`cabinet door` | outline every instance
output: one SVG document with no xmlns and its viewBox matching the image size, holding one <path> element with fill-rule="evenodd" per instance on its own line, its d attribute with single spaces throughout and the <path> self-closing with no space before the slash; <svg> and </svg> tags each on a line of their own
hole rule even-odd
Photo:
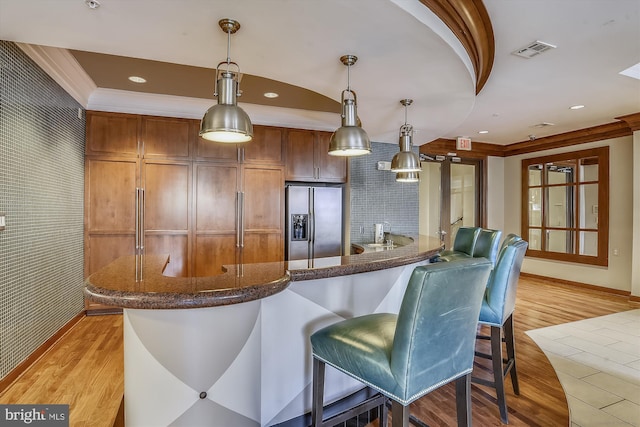
<svg viewBox="0 0 640 427">
<path fill-rule="evenodd" d="M 190 146 L 191 142 L 194 137 L 194 130 L 190 120 L 174 118 L 142 116 L 142 148 L 145 158 L 180 158 L 187 159 L 190 155 Z"/>
<path fill-rule="evenodd" d="M 239 159 L 239 151 L 238 146 L 243 144 L 232 144 L 215 142 L 203 139 L 198 135 L 200 123 L 197 121 L 193 120 L 192 124 L 195 134 L 195 156 L 197 160 L 202 160 L 220 162 L 227 162 L 236 163 Z"/>
<path fill-rule="evenodd" d="M 282 233 L 254 233 L 246 232 L 244 238 L 244 247 L 242 253 L 242 263 L 246 264 L 268 262 L 279 262 L 284 260 L 283 240 Z"/>
<path fill-rule="evenodd" d="M 198 234 L 195 239 L 194 258 L 194 277 L 204 277 L 222 274 L 224 265 L 233 265 L 238 263 L 237 257 L 236 240 L 235 234 L 228 235 L 222 234 Z"/>
<path fill-rule="evenodd" d="M 282 168 L 272 168 L 265 166 L 245 166 L 243 170 L 243 203 L 244 207 L 242 216 L 243 232 L 243 262 L 248 263 L 254 262 L 279 261 L 284 259 L 283 243 L 284 211 L 284 180 Z"/>
<path fill-rule="evenodd" d="M 313 131 L 295 130 L 290 130 L 287 132 L 286 153 L 286 170 L 285 179 L 288 181 L 306 181 L 310 182 L 316 179 L 314 158 L 315 142 L 315 136 Z"/>
<path fill-rule="evenodd" d="M 85 162 L 85 195 L 84 230 L 85 234 L 84 259 L 84 272 L 86 277 L 107 265 L 119 257 L 135 254 L 136 211 L 135 204 L 136 187 L 138 180 L 139 161 L 137 159 L 115 158 L 92 159 L 88 158 Z M 87 302 L 85 307 L 90 310 L 110 309 L 108 307 Z M 135 277 L 135 270 L 131 269 L 131 277 Z"/>
<path fill-rule="evenodd" d="M 239 166 L 230 164 L 196 163 L 194 167 L 194 182 L 195 192 L 194 209 L 195 213 L 194 226 L 195 237 L 194 252 L 194 275 L 199 276 L 205 276 L 211 274 L 220 274 L 223 265 L 237 263 L 238 223 L 239 219 L 238 202 L 239 176 Z"/>
<path fill-rule="evenodd" d="M 140 120 L 139 116 L 126 114 L 93 112 L 87 111 L 86 134 L 86 154 L 91 155 L 112 155 L 134 157 L 138 155 L 139 125 Z"/>
<path fill-rule="evenodd" d="M 317 132 L 317 139 L 315 149 L 315 154 L 316 164 L 318 168 L 318 180 L 324 182 L 338 182 L 343 183 L 347 181 L 347 168 L 348 162 L 347 157 L 337 156 L 332 156 L 328 154 L 328 150 L 331 136 L 331 133 L 325 132 Z"/>
<path fill-rule="evenodd" d="M 252 163 L 283 165 L 283 149 L 282 138 L 283 132 L 282 128 L 262 126 L 254 126 L 254 136 L 252 141 L 241 145 L 244 152 L 243 158 L 243 162 Z"/>
<path fill-rule="evenodd" d="M 145 159 L 142 170 L 142 181 L 144 188 L 143 216 L 145 254 L 169 254 L 170 262 L 165 271 L 166 275 L 177 276 L 187 276 L 191 273 L 188 261 L 189 237 L 190 222 L 189 213 L 191 186 L 191 165 L 186 162 L 150 161 Z"/>
</svg>

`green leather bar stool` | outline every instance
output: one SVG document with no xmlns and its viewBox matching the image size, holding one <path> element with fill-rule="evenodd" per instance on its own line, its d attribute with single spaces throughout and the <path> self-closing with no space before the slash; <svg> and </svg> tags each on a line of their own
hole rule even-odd
<svg viewBox="0 0 640 427">
<path fill-rule="evenodd" d="M 519 395 L 519 389 L 516 366 L 515 343 L 513 331 L 513 314 L 515 307 L 517 285 L 523 260 L 529 243 L 519 238 L 512 238 L 502 247 L 495 267 L 491 273 L 481 307 L 479 318 L 479 325 L 488 325 L 491 331 L 490 336 L 478 335 L 477 339 L 490 340 L 490 354 L 477 351 L 476 356 L 492 360 L 493 381 L 474 377 L 471 381 L 495 388 L 502 423 L 508 423 L 508 413 L 506 401 L 504 380 L 506 375 L 510 373 L 514 394 Z M 507 358 L 503 357 L 503 340 L 506 344 Z"/>
<path fill-rule="evenodd" d="M 442 251 L 439 257 L 439 261 L 453 261 L 466 258 L 473 256 L 473 250 L 480 232 L 480 227 L 460 227 L 457 232 L 451 249 Z"/>
<path fill-rule="evenodd" d="M 502 233 L 500 230 L 486 229 L 482 228 L 479 231 L 472 253 L 472 257 L 483 257 L 488 259 L 495 265 Z"/>
<path fill-rule="evenodd" d="M 492 264 L 484 258 L 470 258 L 453 263 L 436 263 L 415 268 L 411 276 L 398 314 L 383 313 L 360 316 L 325 327 L 311 335 L 313 359 L 313 391 L 312 426 L 333 426 L 336 416 L 323 421 L 324 370 L 328 364 L 377 391 L 392 401 L 392 427 L 409 426 L 409 403 L 453 380 L 456 384 L 456 411 L 459 426 L 471 426 L 471 409 L 470 384 L 479 312 Z M 387 424 L 384 418 L 381 425 Z"/>
<path fill-rule="evenodd" d="M 505 247 L 513 243 L 514 242 L 523 239 L 518 235 L 513 233 L 509 233 L 504 239 L 500 247 L 500 249 L 498 253 Z"/>
</svg>

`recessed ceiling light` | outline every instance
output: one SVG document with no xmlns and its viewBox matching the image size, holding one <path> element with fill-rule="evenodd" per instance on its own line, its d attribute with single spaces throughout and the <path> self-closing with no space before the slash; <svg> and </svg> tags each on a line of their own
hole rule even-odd
<svg viewBox="0 0 640 427">
<path fill-rule="evenodd" d="M 576 110 L 581 109 L 585 107 L 584 105 L 574 105 L 569 108 L 572 110 Z"/>
<path fill-rule="evenodd" d="M 624 70 L 619 73 L 620 74 L 640 80 L 640 63 L 638 63 Z"/>
<path fill-rule="evenodd" d="M 272 92 L 267 92 L 262 95 L 267 98 L 276 98 L 280 95 L 278 93 Z"/>
<path fill-rule="evenodd" d="M 481 134 L 487 134 L 490 132 L 487 130 L 482 130 L 477 133 Z"/>
<path fill-rule="evenodd" d="M 144 77 L 136 76 L 131 76 L 127 78 L 134 83 L 146 83 L 146 79 L 142 78 Z"/>
</svg>

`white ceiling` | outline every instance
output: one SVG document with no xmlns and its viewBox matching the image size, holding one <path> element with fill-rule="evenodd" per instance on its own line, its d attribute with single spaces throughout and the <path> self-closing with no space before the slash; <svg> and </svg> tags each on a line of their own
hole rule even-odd
<svg viewBox="0 0 640 427">
<path fill-rule="evenodd" d="M 358 115 L 373 141 L 396 143 L 405 115 L 399 99 L 414 98 L 407 117 L 417 131 L 413 143 L 420 145 L 440 137 L 469 136 L 475 141 L 505 144 L 526 140 L 530 134 L 540 137 L 612 122 L 619 116 L 640 112 L 640 81 L 617 73 L 640 62 L 640 0 L 485 0 L 495 35 L 496 54 L 492 72 L 483 90 L 476 97 L 474 75 L 462 47 L 445 26 L 417 0 L 101 0 L 99 9 L 89 9 L 83 0 L 0 0 L 0 39 L 35 45 L 73 49 L 212 68 L 225 59 L 227 38 L 217 24 L 222 17 L 239 20 L 243 27 L 231 37 L 231 59 L 240 65 L 242 72 L 304 87 L 339 101 L 347 82 L 346 68 L 337 59 L 344 54 L 356 54 L 360 59 L 351 69 L 351 87 L 358 95 Z M 143 95 L 82 85 L 74 78 L 69 80 L 87 94 L 75 97 L 87 108 L 198 117 L 212 104 L 211 100 Z M 333 130 L 339 126 L 339 116 L 334 114 L 242 104 L 255 123 Z M 518 58 L 510 53 L 538 39 L 558 47 L 531 59 Z M 545 128 L 532 127 L 542 122 L 555 123 Z M 586 105 L 582 110 L 568 110 L 574 104 Z M 50 58 L 58 58 L 55 51 L 45 51 Z"/>
</svg>

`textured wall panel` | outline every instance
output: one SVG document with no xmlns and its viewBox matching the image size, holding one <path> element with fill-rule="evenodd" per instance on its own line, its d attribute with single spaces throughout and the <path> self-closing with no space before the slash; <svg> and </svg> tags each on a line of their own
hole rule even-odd
<svg viewBox="0 0 640 427">
<path fill-rule="evenodd" d="M 0 212 L 6 213 L 6 229 L 0 232 L 0 378 L 4 377 L 36 349 L 83 309 L 83 240 L 84 110 L 80 120 L 77 113 L 80 105 L 35 64 L 13 43 L 0 41 Z"/>
<path fill-rule="evenodd" d="M 372 142 L 372 154 L 364 156 L 354 157 L 350 161 L 351 209 L 351 229 L 350 238 L 352 243 L 364 243 L 373 242 L 374 228 L 375 223 L 389 222 L 391 230 L 394 234 L 418 235 L 419 214 L 418 183 L 399 183 L 395 181 L 395 174 L 390 171 L 377 170 L 377 161 L 384 161 L 390 162 L 399 149 L 398 144 L 378 143 Z M 360 226 L 364 227 L 364 234 L 360 233 Z M 385 231 L 389 231 L 389 225 L 385 225 Z M 419 152 L 414 147 L 414 152 Z"/>
</svg>

